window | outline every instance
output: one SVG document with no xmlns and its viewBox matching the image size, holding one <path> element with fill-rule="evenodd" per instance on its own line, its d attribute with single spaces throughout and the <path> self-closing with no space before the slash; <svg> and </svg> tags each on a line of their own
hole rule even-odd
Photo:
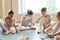
<svg viewBox="0 0 60 40">
<path fill-rule="evenodd" d="M 40 12 L 40 11 L 42 7 L 46 7 L 47 5 L 46 0 L 42 1 L 44 0 L 19 0 L 18 3 L 18 11 L 19 9 L 18 13 L 21 14 L 25 14 L 29 8 L 31 10 L 34 12 Z"/>
<path fill-rule="evenodd" d="M 59 9 L 60 11 L 60 0 L 56 0 L 56 2 L 55 6 L 58 12 Z"/>
</svg>

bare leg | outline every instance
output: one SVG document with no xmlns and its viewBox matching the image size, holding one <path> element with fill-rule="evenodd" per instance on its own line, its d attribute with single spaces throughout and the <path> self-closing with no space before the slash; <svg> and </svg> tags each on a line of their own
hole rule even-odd
<svg viewBox="0 0 60 40">
<path fill-rule="evenodd" d="M 4 31 L 8 31 L 5 27 L 5 26 L 0 23 L 1 27 Z"/>
<path fill-rule="evenodd" d="M 6 34 L 9 34 L 9 32 L 5 27 L 5 26 L 0 23 L 1 27 L 4 31 L 6 31 L 5 35 Z"/>
</svg>

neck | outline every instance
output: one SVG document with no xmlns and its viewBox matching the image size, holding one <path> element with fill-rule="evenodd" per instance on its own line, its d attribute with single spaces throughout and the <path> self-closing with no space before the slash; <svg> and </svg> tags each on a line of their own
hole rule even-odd
<svg viewBox="0 0 60 40">
<path fill-rule="evenodd" d="M 44 17 L 47 17 L 47 15 L 46 13 Z"/>
</svg>

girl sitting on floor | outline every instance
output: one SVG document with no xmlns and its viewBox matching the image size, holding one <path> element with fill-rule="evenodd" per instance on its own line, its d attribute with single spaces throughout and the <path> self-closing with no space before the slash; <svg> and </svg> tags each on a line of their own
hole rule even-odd
<svg viewBox="0 0 60 40">
<path fill-rule="evenodd" d="M 24 26 L 27 26 L 32 27 L 33 25 L 33 12 L 30 10 L 28 10 L 26 15 L 24 16 L 22 20 L 22 24 L 20 25 Z"/>
<path fill-rule="evenodd" d="M 16 23 L 16 19 L 14 17 L 14 12 L 12 11 L 11 10 L 8 14 L 7 18 L 6 16 L 5 19 L 6 25 L 8 26 L 8 30 L 12 33 L 14 33 L 19 30 L 17 28 L 18 26 Z"/>
<path fill-rule="evenodd" d="M 45 29 L 45 33 L 49 36 L 53 36 L 60 35 L 60 10 L 57 14 L 57 18 L 58 22 L 56 22 L 53 26 L 52 28 L 52 26 L 49 28 Z"/>
<path fill-rule="evenodd" d="M 50 15 L 47 14 L 47 7 L 46 9 L 45 7 L 41 9 L 42 15 L 40 18 L 38 18 L 36 22 L 40 20 L 40 28 L 38 32 L 39 34 L 41 31 L 42 26 L 44 30 L 45 29 L 49 27 L 51 22 L 51 18 Z"/>
<path fill-rule="evenodd" d="M 14 32 L 18 31 L 17 26 L 18 26 L 15 22 L 14 13 L 15 12 L 11 11 L 9 12 L 7 17 L 5 17 L 3 21 L 4 21 L 4 26 L 1 22 L 0 25 L 1 25 L 3 30 L 6 31 L 6 34 L 12 33 L 16 33 Z"/>
</svg>

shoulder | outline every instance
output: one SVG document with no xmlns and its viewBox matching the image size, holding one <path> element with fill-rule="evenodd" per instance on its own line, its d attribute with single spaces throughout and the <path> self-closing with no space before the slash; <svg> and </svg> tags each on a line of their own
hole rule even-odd
<svg viewBox="0 0 60 40">
<path fill-rule="evenodd" d="M 23 15 L 23 18 L 27 17 L 27 13 L 26 15 Z"/>
<path fill-rule="evenodd" d="M 47 16 L 50 16 L 48 13 Z"/>
<path fill-rule="evenodd" d="M 13 19 L 16 19 L 14 16 Z"/>
<path fill-rule="evenodd" d="M 4 19 L 9 19 L 9 17 L 5 17 Z"/>
<path fill-rule="evenodd" d="M 46 15 L 50 18 L 52 16 L 48 14 Z"/>
<path fill-rule="evenodd" d="M 15 22 L 16 18 L 15 17 L 12 18 Z"/>
</svg>

